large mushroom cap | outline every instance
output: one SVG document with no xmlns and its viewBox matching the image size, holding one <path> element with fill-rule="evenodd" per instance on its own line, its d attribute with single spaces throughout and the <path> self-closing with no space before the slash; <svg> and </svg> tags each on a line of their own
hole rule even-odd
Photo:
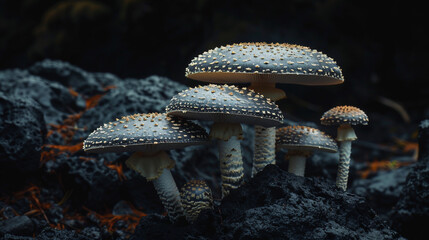
<svg viewBox="0 0 429 240">
<path fill-rule="evenodd" d="M 179 93 L 172 98 L 166 109 L 167 114 L 191 119 L 208 120 L 218 122 L 224 122 L 254 124 L 269 127 L 276 126 L 282 123 L 283 115 L 281 111 L 275 103 L 261 95 L 245 88 L 241 88 L 231 85 L 219 85 L 211 84 L 209 85 L 190 88 Z"/>
<path fill-rule="evenodd" d="M 297 150 L 312 151 L 319 150 L 317 151 L 333 152 L 338 152 L 338 147 L 334 139 L 320 130 L 314 128 L 303 126 L 287 126 L 276 130 L 276 145 L 280 148 L 284 148 Z"/>
<path fill-rule="evenodd" d="M 369 120 L 367 115 L 360 109 L 356 107 L 350 106 L 337 106 L 327 111 L 322 115 L 321 120 L 321 124 L 326 125 L 340 125 L 344 124 L 355 125 L 361 124 L 362 125 L 368 125 Z"/>
<path fill-rule="evenodd" d="M 151 113 L 147 114 L 136 114 L 124 117 L 113 122 L 110 122 L 101 126 L 91 133 L 84 142 L 84 150 L 88 152 L 114 152 L 137 151 L 155 151 L 166 150 L 185 147 L 184 146 L 208 143 L 208 136 L 205 130 L 199 126 L 186 120 L 157 113 Z"/>
<path fill-rule="evenodd" d="M 304 85 L 331 85 L 343 83 L 344 79 L 340 68 L 333 59 L 322 53 L 304 46 L 290 44 L 268 43 L 240 43 L 218 47 L 203 53 L 193 59 L 186 69 L 186 77 L 196 80 L 215 83 L 246 83 L 258 81 L 270 82 L 299 84 Z"/>
</svg>

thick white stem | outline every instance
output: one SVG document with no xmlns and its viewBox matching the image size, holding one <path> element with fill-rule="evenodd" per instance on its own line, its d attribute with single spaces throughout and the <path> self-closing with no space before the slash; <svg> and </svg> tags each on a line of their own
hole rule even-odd
<svg viewBox="0 0 429 240">
<path fill-rule="evenodd" d="M 298 155 L 294 155 L 289 157 L 289 163 L 288 172 L 291 173 L 292 173 L 298 176 L 304 176 L 305 170 L 306 161 L 306 157 L 304 156 Z"/>
<path fill-rule="evenodd" d="M 264 167 L 270 164 L 276 164 L 275 153 L 275 146 L 276 128 L 274 127 L 267 128 L 260 126 L 254 126 L 255 131 L 254 150 L 254 156 L 252 172 L 252 177 L 264 169 Z"/>
<path fill-rule="evenodd" d="M 346 191 L 347 187 L 348 178 L 350 162 L 351 149 L 352 141 L 343 141 L 340 143 L 339 154 L 339 162 L 337 175 L 336 182 L 336 186 L 344 191 Z"/>
<path fill-rule="evenodd" d="M 180 194 L 173 178 L 169 169 L 164 169 L 161 175 L 157 179 L 153 180 L 153 184 L 163 205 L 167 211 L 169 217 L 172 222 L 175 222 L 180 216 L 184 216 L 184 211 L 181 203 Z"/>
<path fill-rule="evenodd" d="M 241 150 L 240 141 L 236 136 L 232 136 L 228 141 L 218 140 L 219 155 L 220 167 L 222 183 L 222 197 L 227 196 L 232 189 L 235 189 L 242 185 L 243 181 L 244 173 Z"/>
</svg>

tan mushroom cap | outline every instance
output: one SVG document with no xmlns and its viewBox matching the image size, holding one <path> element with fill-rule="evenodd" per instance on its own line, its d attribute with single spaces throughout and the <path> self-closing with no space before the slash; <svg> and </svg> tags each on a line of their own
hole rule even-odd
<svg viewBox="0 0 429 240">
<path fill-rule="evenodd" d="M 320 151 L 331 152 L 333 153 L 338 151 L 338 147 L 334 139 L 325 133 L 317 129 L 309 127 L 303 126 L 286 126 L 288 127 L 283 127 L 276 130 L 276 144 L 278 148 L 285 148 L 293 150 L 310 151 Z"/>
<path fill-rule="evenodd" d="M 358 108 L 353 106 L 337 106 L 325 112 L 322 116 L 320 120 L 321 120 L 321 124 L 326 125 L 341 125 L 345 124 L 352 125 L 357 125 L 359 124 L 364 125 L 368 125 L 369 120 L 367 114 L 366 116 L 365 112 Z"/>
<path fill-rule="evenodd" d="M 147 152 L 167 150 L 185 147 L 185 146 L 208 143 L 208 135 L 204 129 L 198 125 L 187 120 L 172 116 L 168 116 L 164 113 L 148 113 L 146 114 L 134 114 L 120 118 L 115 121 L 104 124 L 91 133 L 84 142 L 84 150 L 88 152 L 129 152 L 136 151 Z"/>
<path fill-rule="evenodd" d="M 344 79 L 340 68 L 333 59 L 322 53 L 304 46 L 290 44 L 268 43 L 240 43 L 215 48 L 201 54 L 193 59 L 186 69 L 186 77 L 196 80 L 214 83 L 242 83 L 257 82 L 288 83 L 304 85 L 331 85 L 343 83 Z"/>
</svg>

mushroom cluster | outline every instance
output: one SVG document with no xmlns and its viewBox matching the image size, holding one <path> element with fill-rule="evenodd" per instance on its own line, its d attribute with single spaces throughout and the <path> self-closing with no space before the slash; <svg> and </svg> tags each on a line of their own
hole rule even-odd
<svg viewBox="0 0 429 240">
<path fill-rule="evenodd" d="M 283 116 L 277 105 L 270 100 L 252 90 L 245 88 L 241 88 L 231 85 L 222 85 L 208 84 L 210 85 L 190 88 L 183 91 L 174 96 L 166 108 L 166 113 L 170 115 L 191 119 L 213 121 L 209 135 L 211 139 L 217 140 L 219 151 L 219 156 L 222 184 L 222 197 L 227 196 L 232 189 L 236 189 L 243 183 L 244 173 L 240 142 L 242 138 L 242 130 L 241 123 L 251 124 L 255 124 L 267 127 L 272 127 L 282 124 Z"/>
<path fill-rule="evenodd" d="M 337 143 L 329 136 L 318 129 L 302 126 L 292 126 L 275 128 L 283 123 L 283 114 L 275 102 L 286 97 L 285 91 L 276 87 L 276 83 L 283 83 L 307 85 L 333 85 L 343 83 L 344 79 L 341 70 L 334 60 L 321 52 L 300 45 L 264 43 L 241 43 L 219 47 L 205 52 L 194 58 L 186 69 L 186 78 L 212 83 L 204 86 L 192 87 L 175 94 L 165 109 L 165 113 L 139 113 L 122 117 L 101 126 L 89 135 L 84 144 L 84 150 L 92 153 L 115 152 L 134 152 L 126 161 L 126 165 L 138 172 L 149 181 L 152 181 L 170 220 L 175 223 L 179 218 L 184 217 L 191 223 L 195 221 L 202 209 L 213 209 L 213 200 L 211 190 L 203 180 L 192 180 L 184 185 L 179 192 L 170 170 L 175 166 L 175 161 L 171 159 L 166 151 L 198 144 L 209 144 L 211 140 L 216 140 L 218 146 L 221 177 L 222 197 L 227 196 L 230 192 L 243 184 L 244 174 L 240 141 L 243 137 L 241 124 L 255 125 L 255 140 L 252 176 L 256 174 L 269 164 L 276 164 L 275 149 L 288 148 L 289 172 L 300 176 L 304 176 L 306 158 L 315 151 L 338 152 Z M 340 143 L 340 160 L 337 181 L 337 187 L 346 190 L 351 144 L 356 137 L 351 125 L 368 124 L 368 117 L 359 109 L 348 106 L 343 106 L 332 109 L 324 114 L 321 119 L 323 125 L 339 125 L 337 139 Z M 188 120 L 212 121 L 209 135 L 201 126 Z M 250 83 L 249 87 L 237 87 L 229 83 Z"/>
<path fill-rule="evenodd" d="M 286 97 L 285 92 L 281 89 L 275 87 L 276 83 L 283 83 L 305 85 L 333 85 L 343 83 L 344 79 L 341 70 L 334 60 L 325 54 L 310 48 L 303 46 L 291 44 L 267 43 L 242 43 L 223 46 L 212 49 L 201 54 L 193 59 L 186 70 L 186 77 L 196 80 L 213 83 L 250 83 L 250 89 L 252 89 L 273 101 L 277 101 Z M 258 125 L 255 125 L 255 138 L 254 153 L 252 175 L 260 171 L 267 165 L 276 163 L 275 156 L 275 139 L 276 131 L 274 127 L 269 127 Z"/>
</svg>

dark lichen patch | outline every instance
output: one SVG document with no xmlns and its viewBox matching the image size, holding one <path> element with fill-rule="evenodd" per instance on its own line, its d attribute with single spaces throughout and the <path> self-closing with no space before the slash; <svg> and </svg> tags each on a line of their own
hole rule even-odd
<svg viewBox="0 0 429 240">
<path fill-rule="evenodd" d="M 211 84 L 206 86 L 201 86 L 190 88 L 179 93 L 172 98 L 166 109 L 167 114 L 181 116 L 181 117 L 204 120 L 245 123 L 269 126 L 279 125 L 283 119 L 283 114 L 274 102 L 255 92 L 246 88 L 241 88 L 231 85 L 219 85 Z"/>
<path fill-rule="evenodd" d="M 308 85 L 329 85 L 342 83 L 344 80 L 341 69 L 332 58 L 323 53 L 304 46 L 290 44 L 268 43 L 240 43 L 215 48 L 201 54 L 193 59 L 186 69 L 186 77 L 197 80 L 217 83 L 250 82 L 263 80 L 272 82 L 301 84 Z"/>
<path fill-rule="evenodd" d="M 204 129 L 197 125 L 186 120 L 158 113 L 149 113 L 147 114 L 136 114 L 123 117 L 115 121 L 104 124 L 98 128 L 88 136 L 84 143 L 84 150 L 92 152 L 127 151 L 138 150 L 144 151 L 147 150 L 166 150 L 187 145 L 199 144 L 207 142 L 208 136 Z"/>
</svg>

